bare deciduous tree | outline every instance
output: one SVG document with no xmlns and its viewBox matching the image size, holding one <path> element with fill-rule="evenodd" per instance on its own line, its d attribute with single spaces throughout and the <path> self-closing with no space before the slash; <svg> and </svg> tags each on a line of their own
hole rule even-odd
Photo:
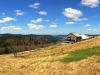
<svg viewBox="0 0 100 75">
<path fill-rule="evenodd" d="M 15 46 L 14 47 L 12 43 L 10 46 L 10 48 L 13 53 L 15 58 L 17 57 L 17 48 Z"/>
</svg>

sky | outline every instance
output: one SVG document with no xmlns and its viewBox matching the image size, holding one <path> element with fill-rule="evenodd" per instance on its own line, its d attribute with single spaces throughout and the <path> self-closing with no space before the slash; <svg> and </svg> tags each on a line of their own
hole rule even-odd
<svg viewBox="0 0 100 75">
<path fill-rule="evenodd" d="M 50 34 L 54 35 L 63 34 L 67 34 L 73 32 L 77 32 L 81 34 L 100 34 L 100 0 L 0 0 L 0 34 L 8 33 L 15 34 Z"/>
</svg>

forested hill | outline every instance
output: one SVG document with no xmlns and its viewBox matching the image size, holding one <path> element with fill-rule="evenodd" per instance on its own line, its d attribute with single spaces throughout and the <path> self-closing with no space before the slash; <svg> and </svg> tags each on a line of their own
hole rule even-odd
<svg viewBox="0 0 100 75">
<path fill-rule="evenodd" d="M 54 44 L 59 41 L 60 41 L 60 40 L 52 36 L 48 35 L 20 35 L 6 34 L 0 34 L 0 54 L 8 53 L 12 53 L 11 47 L 12 47 L 19 52 L 22 51 L 36 49 L 41 48 Z"/>
</svg>

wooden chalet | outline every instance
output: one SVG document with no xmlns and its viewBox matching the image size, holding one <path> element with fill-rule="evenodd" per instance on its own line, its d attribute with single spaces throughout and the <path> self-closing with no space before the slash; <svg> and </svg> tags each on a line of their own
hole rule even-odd
<svg viewBox="0 0 100 75">
<path fill-rule="evenodd" d="M 82 40 L 82 37 L 77 33 L 69 33 L 67 36 L 67 37 L 64 42 L 70 43 L 71 41 L 71 43 L 78 42 Z"/>
</svg>

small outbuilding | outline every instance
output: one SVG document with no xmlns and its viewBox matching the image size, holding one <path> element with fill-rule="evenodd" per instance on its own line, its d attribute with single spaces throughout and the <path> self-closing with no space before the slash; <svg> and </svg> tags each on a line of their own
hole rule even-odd
<svg viewBox="0 0 100 75">
<path fill-rule="evenodd" d="M 64 41 L 69 42 L 77 42 L 82 40 L 82 37 L 77 33 L 69 33 L 67 36 L 66 40 Z"/>
<path fill-rule="evenodd" d="M 69 33 L 67 36 L 67 37 L 64 42 L 68 43 L 72 43 L 77 42 L 84 40 L 89 39 L 89 37 L 83 34 L 81 35 L 75 32 L 73 33 Z"/>
</svg>

